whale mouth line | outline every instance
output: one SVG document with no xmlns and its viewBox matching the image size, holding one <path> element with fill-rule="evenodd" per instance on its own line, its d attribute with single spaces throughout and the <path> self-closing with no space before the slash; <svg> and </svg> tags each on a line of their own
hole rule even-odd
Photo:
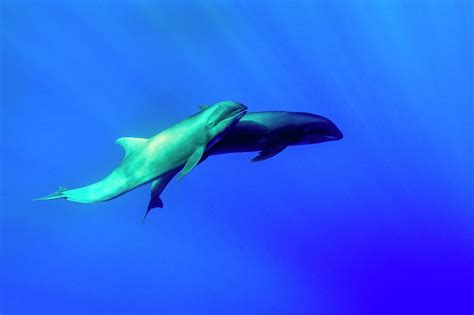
<svg viewBox="0 0 474 315">
<path fill-rule="evenodd" d="M 344 137 L 343 136 L 342 132 L 338 129 L 331 131 L 325 134 L 324 136 L 327 140 L 334 141 L 340 140 Z"/>
<path fill-rule="evenodd" d="M 231 117 L 234 118 L 237 120 L 240 120 L 247 112 L 247 110 L 244 110 L 238 113 Z"/>
<path fill-rule="evenodd" d="M 245 109 L 239 109 L 235 111 L 237 113 L 233 114 L 222 121 L 222 122 L 226 122 L 230 120 L 234 120 L 235 119 L 237 121 L 241 119 L 247 112 L 247 110 Z"/>
</svg>

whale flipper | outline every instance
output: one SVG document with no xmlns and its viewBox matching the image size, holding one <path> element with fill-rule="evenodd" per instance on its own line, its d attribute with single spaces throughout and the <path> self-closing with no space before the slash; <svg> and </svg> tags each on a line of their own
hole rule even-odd
<svg viewBox="0 0 474 315">
<path fill-rule="evenodd" d="M 146 143 L 147 139 L 141 138 L 123 137 L 116 139 L 116 143 L 122 146 L 125 151 L 125 156 L 129 155 L 132 152 L 141 149 L 144 145 Z"/>
<path fill-rule="evenodd" d="M 144 222 L 146 218 L 149 213 L 155 208 L 163 208 L 163 203 L 159 195 L 155 197 L 151 197 L 151 198 L 146 211 L 143 218 L 143 220 Z"/>
<path fill-rule="evenodd" d="M 163 202 L 160 197 L 161 194 L 164 189 L 169 183 L 175 175 L 176 175 L 177 171 L 175 172 L 171 172 L 165 175 L 160 177 L 151 183 L 151 195 L 149 203 L 143 219 L 144 220 L 145 220 L 147 216 L 151 211 L 152 209 L 157 208 L 163 208 Z"/>
<path fill-rule="evenodd" d="M 178 179 L 182 178 L 187 174 L 199 163 L 203 156 L 205 151 L 205 146 L 200 146 L 194 151 L 188 159 L 185 165 L 181 171 L 178 175 Z"/>
<path fill-rule="evenodd" d="M 270 158 L 276 155 L 285 149 L 288 146 L 285 144 L 279 144 L 277 145 L 271 146 L 261 151 L 258 155 L 251 159 L 252 162 L 255 162 L 265 160 Z"/>
</svg>

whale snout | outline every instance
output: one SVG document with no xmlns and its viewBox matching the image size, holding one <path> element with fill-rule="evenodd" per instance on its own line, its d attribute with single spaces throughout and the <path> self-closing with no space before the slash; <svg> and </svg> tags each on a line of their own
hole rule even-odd
<svg viewBox="0 0 474 315">
<path fill-rule="evenodd" d="M 343 138 L 343 134 L 339 128 L 333 123 L 329 121 L 329 122 L 325 123 L 323 129 L 322 127 L 319 131 L 319 137 L 321 138 L 321 142 L 330 141 L 337 141 L 342 139 Z"/>
<path fill-rule="evenodd" d="M 330 140 L 331 140 L 335 141 L 340 140 L 343 138 L 343 134 L 338 127 L 333 124 L 333 128 L 331 128 L 325 136 Z"/>
<path fill-rule="evenodd" d="M 329 141 L 337 141 L 343 139 L 343 134 L 339 128 L 330 120 L 322 116 L 312 115 L 310 118 L 311 122 L 305 124 L 304 133 L 304 142 L 311 144 L 315 143 L 319 143 Z"/>
<path fill-rule="evenodd" d="M 244 105 L 240 103 L 235 103 L 231 106 L 229 106 L 229 113 L 239 113 L 246 112 L 248 108 Z"/>
<path fill-rule="evenodd" d="M 225 101 L 217 104 L 215 104 L 223 109 L 219 112 L 218 113 L 216 118 L 215 116 L 215 120 L 218 122 L 235 122 L 239 120 L 246 114 L 247 110 L 247 106 L 237 102 L 227 101 Z"/>
<path fill-rule="evenodd" d="M 236 120 L 240 120 L 247 112 L 247 108 L 248 109 L 245 105 L 241 104 L 239 104 L 239 105 L 231 114 L 229 118 L 232 118 Z"/>
</svg>

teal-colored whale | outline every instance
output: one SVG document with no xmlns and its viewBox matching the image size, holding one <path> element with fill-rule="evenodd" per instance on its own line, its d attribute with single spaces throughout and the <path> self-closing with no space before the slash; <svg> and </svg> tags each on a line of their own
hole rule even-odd
<svg viewBox="0 0 474 315">
<path fill-rule="evenodd" d="M 190 172 L 192 168 L 198 164 L 207 149 L 220 140 L 223 134 L 238 122 L 246 112 L 246 107 L 242 104 L 230 101 L 224 101 L 204 109 L 197 113 L 163 131 L 149 139 L 133 138 L 119 138 L 116 142 L 124 148 L 125 156 L 122 162 L 113 172 L 99 182 L 83 187 L 71 190 L 61 189 L 50 195 L 34 200 L 48 200 L 62 198 L 79 203 L 91 203 L 113 199 L 131 190 L 154 180 L 170 172 L 176 175 L 176 170 L 181 170 L 179 176 L 183 176 Z"/>
<path fill-rule="evenodd" d="M 247 113 L 218 143 L 205 153 L 201 161 L 202 162 L 210 155 L 222 154 L 240 152 L 249 152 L 260 151 L 260 153 L 252 159 L 253 162 L 265 160 L 274 156 L 282 151 L 289 146 L 320 143 L 322 142 L 339 140 L 343 137 L 342 133 L 334 123 L 328 119 L 322 116 L 309 113 L 297 112 L 273 111 L 259 112 Z M 154 208 L 163 207 L 163 203 L 160 197 L 161 193 L 172 179 L 179 171 L 179 169 L 159 178 L 152 183 L 151 192 L 151 198 L 145 216 Z"/>
</svg>

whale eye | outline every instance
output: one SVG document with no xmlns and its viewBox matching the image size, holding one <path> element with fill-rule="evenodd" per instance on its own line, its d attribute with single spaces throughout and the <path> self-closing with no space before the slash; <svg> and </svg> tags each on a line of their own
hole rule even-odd
<svg viewBox="0 0 474 315">
<path fill-rule="evenodd" d="M 208 124 L 208 128 L 210 128 L 214 127 L 215 123 L 214 121 L 209 121 Z"/>
</svg>

